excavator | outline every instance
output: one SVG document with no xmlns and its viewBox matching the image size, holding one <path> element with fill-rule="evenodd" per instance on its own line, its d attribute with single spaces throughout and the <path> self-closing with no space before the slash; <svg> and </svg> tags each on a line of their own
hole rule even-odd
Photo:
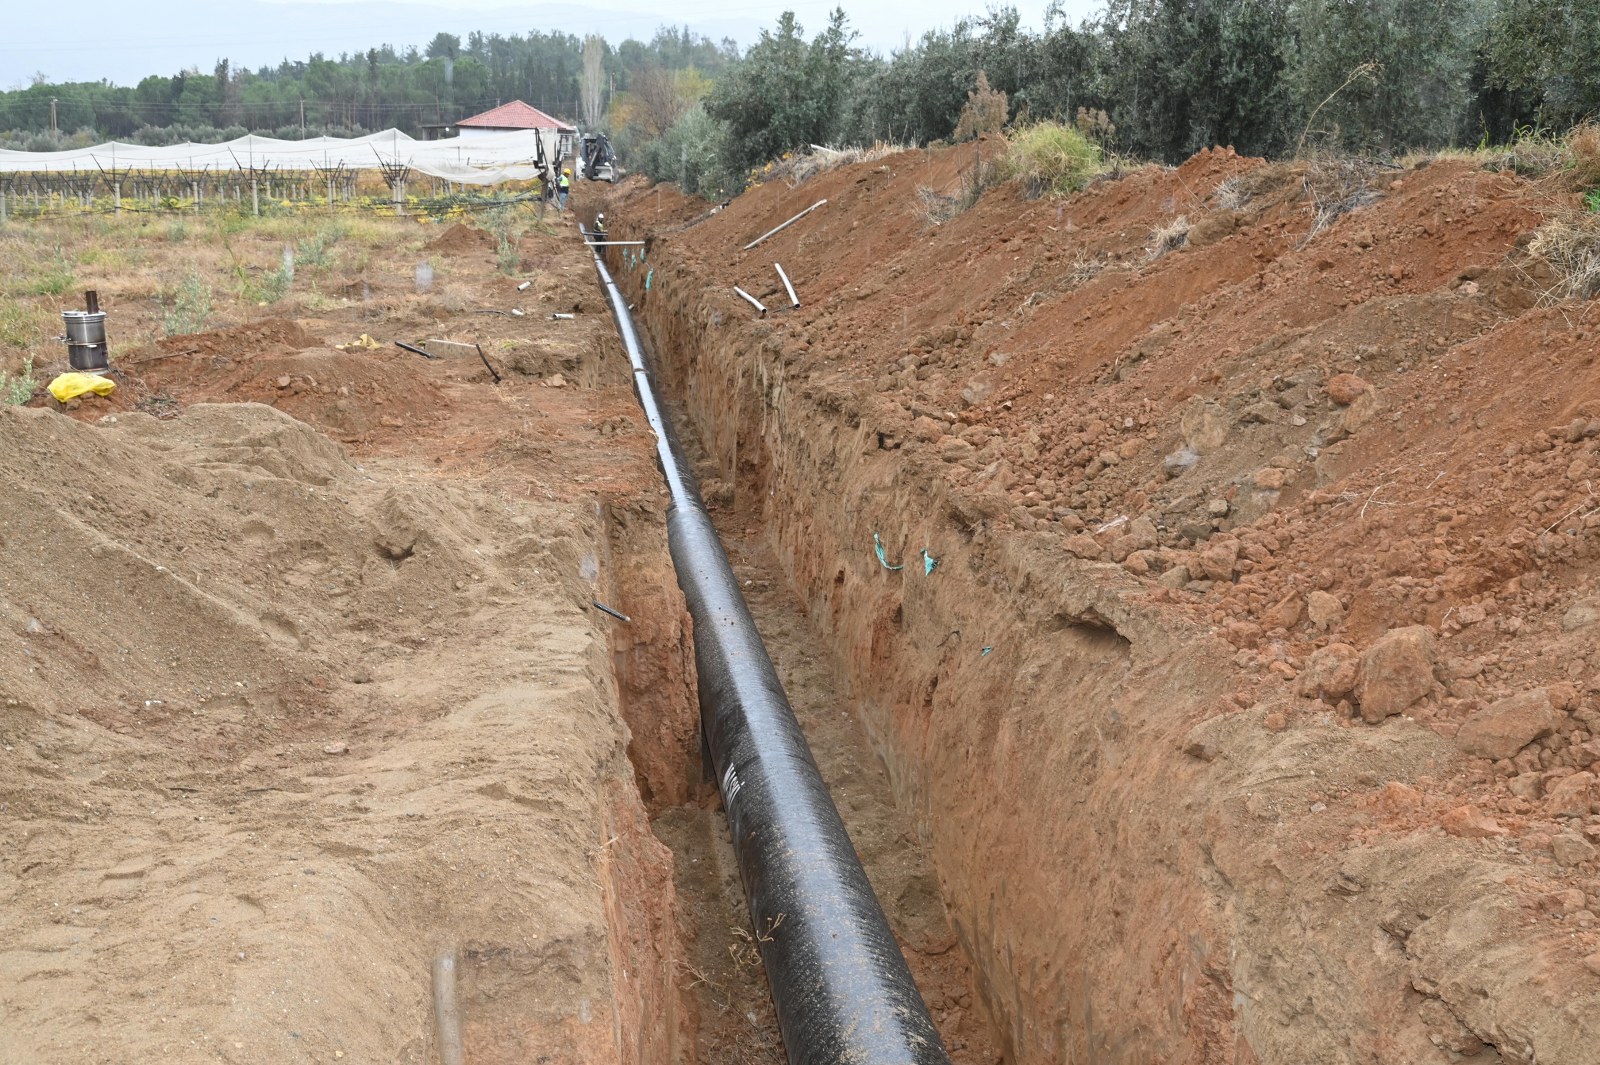
<svg viewBox="0 0 1600 1065">
<path fill-rule="evenodd" d="M 581 179 L 615 183 L 621 175 L 621 168 L 617 162 L 615 153 L 606 135 L 599 132 L 587 132 L 582 135 L 579 149 L 578 172 Z"/>
</svg>

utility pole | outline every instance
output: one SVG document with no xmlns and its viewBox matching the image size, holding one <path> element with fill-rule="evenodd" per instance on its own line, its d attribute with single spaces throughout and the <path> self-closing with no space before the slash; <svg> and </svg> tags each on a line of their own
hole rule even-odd
<svg viewBox="0 0 1600 1065">
<path fill-rule="evenodd" d="M 50 131 L 53 137 L 58 136 L 57 117 L 57 112 L 56 108 L 57 102 L 57 98 L 51 98 L 50 103 Z"/>
</svg>

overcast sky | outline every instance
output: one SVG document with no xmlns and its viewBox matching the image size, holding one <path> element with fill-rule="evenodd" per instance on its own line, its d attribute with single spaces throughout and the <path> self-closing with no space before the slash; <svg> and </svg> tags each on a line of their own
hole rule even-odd
<svg viewBox="0 0 1600 1065">
<path fill-rule="evenodd" d="M 524 33 L 531 30 L 600 33 L 615 44 L 631 36 L 647 40 L 661 24 L 685 25 L 715 39 L 731 37 L 747 45 L 785 10 L 793 10 L 809 35 L 821 28 L 838 0 L 706 0 L 698 4 L 667 4 L 645 0 L 592 0 L 588 3 L 506 4 L 501 0 L 182 0 L 76 0 L 69 14 L 47 2 L 18 0 L 9 4 L 0 45 L 0 88 L 23 88 L 39 73 L 54 81 L 100 81 L 131 85 L 148 74 L 170 75 L 192 66 L 209 73 L 221 57 L 251 69 L 319 51 L 331 56 L 384 44 L 424 46 L 440 30 L 464 36 L 470 31 Z M 842 4 L 865 45 L 887 53 L 929 29 L 947 27 L 963 15 L 978 15 L 994 5 L 984 0 L 851 0 Z M 1022 0 L 1015 4 L 1026 26 L 1041 27 L 1048 0 Z M 1062 8 L 1074 25 L 1101 6 L 1100 0 L 1063 0 Z"/>
</svg>

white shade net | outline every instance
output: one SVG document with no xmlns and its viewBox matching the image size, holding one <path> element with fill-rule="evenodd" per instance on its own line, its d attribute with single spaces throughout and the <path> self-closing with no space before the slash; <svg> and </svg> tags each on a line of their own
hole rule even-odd
<svg viewBox="0 0 1600 1065">
<path fill-rule="evenodd" d="M 491 185 L 506 181 L 523 181 L 545 176 L 559 161 L 560 135 L 556 130 L 526 130 L 422 142 L 393 129 L 355 138 L 320 137 L 303 140 L 285 140 L 249 135 L 222 143 L 149 146 L 113 141 L 85 148 L 48 152 L 0 151 L 0 173 L 71 173 L 265 171 L 269 172 L 354 171 L 404 167 L 418 173 L 468 185 Z"/>
</svg>

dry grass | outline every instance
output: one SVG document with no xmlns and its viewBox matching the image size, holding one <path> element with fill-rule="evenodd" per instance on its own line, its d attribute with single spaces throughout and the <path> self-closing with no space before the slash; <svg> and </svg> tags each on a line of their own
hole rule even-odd
<svg viewBox="0 0 1600 1065">
<path fill-rule="evenodd" d="M 837 149 L 814 146 L 810 151 L 795 154 L 776 163 L 770 172 L 762 179 L 781 178 L 789 187 L 794 188 L 817 175 L 842 166 L 865 162 L 874 162 L 891 155 L 910 150 L 909 146 L 880 141 L 869 147 Z"/>
<path fill-rule="evenodd" d="M 1154 261 L 1184 246 L 1187 242 L 1191 225 L 1186 216 L 1181 215 L 1152 230 L 1146 254 L 1147 261 Z"/>
<path fill-rule="evenodd" d="M 1527 247 L 1528 254 L 1548 266 L 1550 279 L 1544 286 L 1541 296 L 1543 302 L 1550 303 L 1572 298 L 1587 299 L 1600 295 L 1600 215 L 1587 212 L 1572 212 L 1546 222 L 1535 231 Z"/>
<path fill-rule="evenodd" d="M 1600 124 L 1587 122 L 1573 129 L 1566 140 L 1570 158 L 1569 171 L 1573 184 L 1580 190 L 1592 190 L 1600 186 Z"/>
<path fill-rule="evenodd" d="M 1371 160 L 1358 157 L 1318 156 L 1309 161 L 1303 179 L 1304 190 L 1312 208 L 1313 226 L 1301 243 L 1302 247 L 1344 215 L 1376 203 L 1382 196 L 1375 186 L 1381 170 L 1380 165 Z"/>
</svg>

